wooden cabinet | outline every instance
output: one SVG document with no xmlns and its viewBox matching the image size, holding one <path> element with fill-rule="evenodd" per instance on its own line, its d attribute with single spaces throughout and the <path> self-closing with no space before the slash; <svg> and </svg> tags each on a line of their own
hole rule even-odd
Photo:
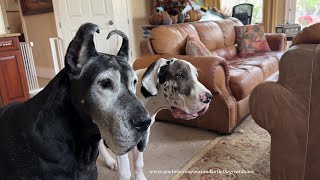
<svg viewBox="0 0 320 180">
<path fill-rule="evenodd" d="M 6 38 L 0 38 L 0 106 L 6 105 L 12 102 L 22 102 L 28 99 L 29 95 L 26 78 L 23 62 L 20 50 L 19 45 L 18 37 L 8 37 Z"/>
</svg>

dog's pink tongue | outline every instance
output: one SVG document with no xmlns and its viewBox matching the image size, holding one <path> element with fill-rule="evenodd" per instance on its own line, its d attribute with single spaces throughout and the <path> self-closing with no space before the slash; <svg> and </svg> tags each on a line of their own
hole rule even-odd
<svg viewBox="0 0 320 180">
<path fill-rule="evenodd" d="M 174 118 L 178 118 L 182 115 L 181 114 L 185 113 L 184 112 L 178 109 L 172 109 L 171 111 Z"/>
<path fill-rule="evenodd" d="M 198 114 L 187 114 L 183 111 L 179 109 L 173 108 L 171 111 L 172 114 L 174 118 L 186 119 L 187 120 L 196 118 Z"/>
</svg>

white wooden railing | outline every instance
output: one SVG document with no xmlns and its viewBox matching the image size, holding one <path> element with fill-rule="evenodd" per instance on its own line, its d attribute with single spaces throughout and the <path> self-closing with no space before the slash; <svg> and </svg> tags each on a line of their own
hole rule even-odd
<svg viewBox="0 0 320 180">
<path fill-rule="evenodd" d="M 57 38 L 49 38 L 51 49 L 53 62 L 55 75 L 56 74 L 58 74 L 60 70 L 64 68 L 64 54 L 62 44 L 62 40 L 60 38 L 56 37 Z"/>
<path fill-rule="evenodd" d="M 36 94 L 42 90 L 43 89 L 39 87 L 36 71 L 34 60 L 32 50 L 33 43 L 31 41 L 30 43 L 24 42 L 20 42 L 20 47 L 22 55 L 25 71 L 26 73 L 27 81 L 29 89 L 29 94 L 32 96 Z"/>
</svg>

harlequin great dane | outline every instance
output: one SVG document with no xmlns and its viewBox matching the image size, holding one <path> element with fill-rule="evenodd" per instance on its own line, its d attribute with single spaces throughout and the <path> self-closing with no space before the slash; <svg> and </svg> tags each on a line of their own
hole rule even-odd
<svg viewBox="0 0 320 180">
<path fill-rule="evenodd" d="M 9 105 L 0 110 L 0 179 L 57 179 L 61 180 L 70 179 L 97 179 L 96 161 L 98 154 L 98 142 L 102 137 L 110 149 L 118 155 L 125 154 L 138 144 L 139 151 L 143 150 L 147 135 L 147 130 L 151 121 L 147 111 L 135 95 L 135 86 L 137 78 L 133 70 L 128 64 L 128 39 L 121 31 L 112 31 L 108 37 L 115 33 L 123 36 L 123 43 L 117 55 L 110 55 L 97 52 L 93 40 L 94 33 L 99 31 L 98 26 L 88 23 L 81 26 L 68 48 L 65 58 L 65 68 L 37 95 L 24 103 Z"/>
<path fill-rule="evenodd" d="M 150 65 L 147 69 L 137 70 L 136 72 L 139 79 L 137 86 L 137 91 L 136 95 L 148 111 L 152 120 L 152 124 L 154 123 L 156 114 L 162 109 L 170 109 L 175 118 L 190 119 L 196 118 L 197 116 L 205 113 L 209 106 L 212 96 L 209 90 L 197 80 L 197 69 L 190 63 L 186 61 L 174 58 L 170 59 L 164 59 L 162 58 Z M 143 153 L 138 146 L 132 150 L 134 162 L 135 175 L 137 180 L 145 180 L 146 178 L 143 172 L 143 168 L 144 164 L 143 159 Z M 120 179 L 125 180 L 130 179 L 131 175 L 128 157 L 128 155 L 126 154 L 121 156 L 117 156 L 119 169 Z M 99 151 L 105 159 L 108 167 L 114 170 L 117 170 L 117 163 L 108 153 L 104 145 L 103 141 L 100 141 L 99 146 Z M 148 142 L 150 131 L 149 127 L 148 132 L 147 142 Z"/>
</svg>

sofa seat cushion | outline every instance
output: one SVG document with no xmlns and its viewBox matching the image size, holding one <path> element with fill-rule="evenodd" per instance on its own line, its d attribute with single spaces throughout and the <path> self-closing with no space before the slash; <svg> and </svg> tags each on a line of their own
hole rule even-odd
<svg viewBox="0 0 320 180">
<path fill-rule="evenodd" d="M 237 101 L 239 101 L 243 99 L 249 95 L 256 85 L 260 84 L 263 80 L 263 74 L 262 70 L 258 67 L 250 65 L 246 65 L 236 64 L 235 66 L 229 65 L 230 71 L 230 78 L 229 85 L 233 95 Z"/>
<path fill-rule="evenodd" d="M 236 56 L 231 59 L 227 61 L 229 65 L 230 69 L 230 88 L 237 101 L 242 100 L 250 94 L 254 87 L 266 79 L 273 74 L 278 71 L 279 61 L 283 53 L 284 52 L 260 52 L 248 56 L 245 58 L 241 58 L 240 56 Z"/>
<path fill-rule="evenodd" d="M 229 60 L 228 62 L 230 66 L 234 66 L 237 67 L 238 65 L 243 66 L 241 65 L 251 66 L 255 66 L 261 69 L 263 74 L 263 79 L 266 79 L 273 74 L 278 71 L 278 65 L 279 63 L 277 58 L 272 56 L 255 56 L 257 57 L 253 57 L 244 59 L 237 59 Z"/>
<path fill-rule="evenodd" d="M 211 52 L 212 54 L 213 55 L 222 57 L 227 60 L 230 59 L 231 59 L 237 55 L 237 50 L 235 46 L 233 45 L 228 47 L 217 49 Z"/>
<path fill-rule="evenodd" d="M 253 54 L 247 55 L 244 57 L 239 56 L 241 55 L 237 55 L 230 59 L 228 60 L 238 60 L 242 59 L 245 60 L 245 59 L 257 57 L 262 56 L 270 56 L 275 57 L 279 62 L 281 58 L 281 57 L 284 53 L 284 51 L 271 51 L 269 52 L 257 52 Z"/>
</svg>

